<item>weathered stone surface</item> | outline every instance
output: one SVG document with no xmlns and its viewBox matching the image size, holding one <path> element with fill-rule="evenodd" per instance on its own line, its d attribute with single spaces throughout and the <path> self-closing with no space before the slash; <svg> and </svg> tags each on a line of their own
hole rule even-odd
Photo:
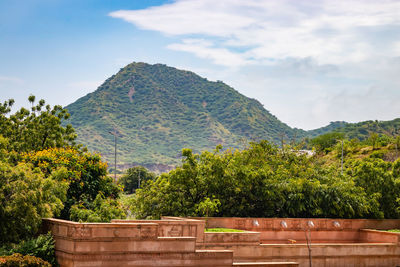
<svg viewBox="0 0 400 267">
<path fill-rule="evenodd" d="M 147 221 L 141 222 L 85 223 L 78 223 L 54 219 L 43 219 L 43 226 L 45 231 L 49 230 L 53 233 L 56 243 L 56 255 L 61 267 L 94 266 L 209 266 L 232 266 L 233 258 L 232 251 L 222 250 L 196 250 L 196 235 L 198 235 L 197 226 L 193 229 L 193 224 L 183 222 L 179 224 L 173 223 L 160 224 Z M 159 226 L 164 227 L 165 235 L 159 236 Z M 200 226 L 204 225 L 204 221 L 197 221 Z M 204 234 L 204 226 L 202 229 Z"/>
<path fill-rule="evenodd" d="M 311 234 L 311 253 L 314 267 L 341 266 L 400 266 L 400 234 L 371 230 L 364 228 L 383 229 L 400 228 L 400 220 L 354 220 L 332 219 L 264 218 L 208 218 L 209 227 L 241 228 L 244 232 L 204 233 L 205 220 L 170 217 L 164 217 L 163 220 L 135 221 L 126 221 L 116 220 L 109 224 L 89 223 L 78 223 L 53 219 L 44 219 L 44 227 L 51 230 L 56 240 L 56 253 L 61 266 L 170 266 L 297 266 L 304 267 L 309 266 L 309 251 L 306 242 L 306 234 Z"/>
</svg>

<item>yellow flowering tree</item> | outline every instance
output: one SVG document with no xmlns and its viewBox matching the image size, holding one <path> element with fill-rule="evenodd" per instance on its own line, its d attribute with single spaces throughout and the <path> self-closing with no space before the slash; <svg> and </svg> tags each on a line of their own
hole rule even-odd
<svg viewBox="0 0 400 267">
<path fill-rule="evenodd" d="M 107 164 L 101 160 L 100 155 L 92 153 L 79 151 L 75 148 L 70 147 L 68 148 L 51 148 L 39 151 L 32 151 L 27 153 L 23 153 L 22 157 L 25 162 L 31 163 L 42 171 L 46 177 L 49 177 L 53 171 L 64 167 L 68 173 L 66 181 L 69 185 L 65 207 L 61 214 L 61 218 L 69 219 L 71 206 L 78 203 L 90 203 L 95 200 L 97 195 L 100 193 L 105 197 L 116 197 L 120 191 L 118 187 L 112 182 L 112 178 L 106 176 L 107 172 Z"/>
</svg>

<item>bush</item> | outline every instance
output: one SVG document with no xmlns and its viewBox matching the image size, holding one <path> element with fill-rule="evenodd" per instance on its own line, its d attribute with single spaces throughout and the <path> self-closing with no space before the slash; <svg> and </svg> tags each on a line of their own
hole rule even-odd
<svg viewBox="0 0 400 267">
<path fill-rule="evenodd" d="M 331 151 L 332 151 L 333 147 L 337 144 L 338 140 L 342 140 L 344 138 L 344 134 L 342 133 L 331 132 L 331 133 L 324 134 L 319 136 L 312 139 L 310 143 L 318 152 L 322 152 L 327 153 Z"/>
<path fill-rule="evenodd" d="M 91 203 L 82 203 L 71 206 L 71 220 L 75 221 L 88 222 L 109 222 L 113 219 L 126 219 L 126 214 L 123 207 L 121 202 L 119 200 L 110 198 L 104 198 L 103 194 L 98 194 L 95 200 Z"/>
<path fill-rule="evenodd" d="M 28 255 L 23 256 L 23 255 L 17 253 L 10 256 L 1 256 L 0 259 L 0 267 L 18 267 L 22 266 L 27 267 L 37 267 L 35 266 L 42 267 L 51 267 L 51 264 L 48 262 L 36 257 Z"/>
<path fill-rule="evenodd" d="M 55 241 L 50 233 L 43 235 L 39 235 L 38 237 L 25 240 L 17 244 L 9 244 L 0 248 L 0 255 L 6 255 L 19 254 L 33 256 L 40 258 L 45 261 L 49 263 L 53 266 L 58 266 L 55 255 Z"/>
</svg>

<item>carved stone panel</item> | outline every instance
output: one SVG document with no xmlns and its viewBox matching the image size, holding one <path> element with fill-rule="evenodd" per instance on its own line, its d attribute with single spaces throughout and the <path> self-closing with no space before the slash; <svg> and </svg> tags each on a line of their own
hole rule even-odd
<svg viewBox="0 0 400 267">
<path fill-rule="evenodd" d="M 182 226 L 173 225 L 169 231 L 168 232 L 167 236 L 174 237 L 181 237 L 183 235 L 182 230 Z"/>
<path fill-rule="evenodd" d="M 91 229 L 87 227 L 69 227 L 68 230 L 68 236 L 74 238 L 87 238 L 91 237 Z"/>
<path fill-rule="evenodd" d="M 140 230 L 140 238 L 143 239 L 156 239 L 157 235 L 156 231 L 153 231 L 153 229 L 148 227 L 142 227 Z"/>
</svg>

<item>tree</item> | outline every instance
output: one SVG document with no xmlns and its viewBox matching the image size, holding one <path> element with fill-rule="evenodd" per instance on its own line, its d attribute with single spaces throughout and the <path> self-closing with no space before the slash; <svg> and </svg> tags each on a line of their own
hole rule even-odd
<svg viewBox="0 0 400 267">
<path fill-rule="evenodd" d="M 379 135 L 377 133 L 373 132 L 371 133 L 370 134 L 368 140 L 371 145 L 372 145 L 374 151 L 378 146 L 379 145 L 378 143 Z"/>
<path fill-rule="evenodd" d="M 218 200 L 218 209 L 214 211 L 216 216 L 255 217 L 335 217 L 344 218 L 381 217 L 376 198 L 370 198 L 361 186 L 357 186 L 350 177 L 340 175 L 336 169 L 324 167 L 317 161 L 304 155 L 298 155 L 289 150 L 284 153 L 275 146 L 266 141 L 262 141 L 258 143 L 251 143 L 249 148 L 242 151 L 222 151 L 220 146 L 212 152 L 205 151 L 200 154 L 193 154 L 190 149 L 183 149 L 183 165 L 166 174 L 162 174 L 154 181 L 150 181 L 142 189 L 138 189 L 133 197 L 131 206 L 136 217 L 141 218 L 157 218 L 162 215 L 179 216 L 195 216 L 204 215 L 204 209 L 198 207 L 205 207 L 213 200 Z"/>
<path fill-rule="evenodd" d="M 380 208 L 383 213 L 385 218 L 399 218 L 400 214 L 397 209 L 396 199 L 400 197 L 400 184 L 397 182 L 400 178 L 397 173 L 397 167 L 400 161 L 394 163 L 385 161 L 379 158 L 367 158 L 353 162 L 350 173 L 354 180 L 356 185 L 362 187 L 371 198 L 374 197 L 379 201 Z"/>
<path fill-rule="evenodd" d="M 218 206 L 220 206 L 220 201 L 217 199 L 213 199 L 211 200 L 210 198 L 206 197 L 203 201 L 199 203 L 196 209 L 196 212 L 206 217 L 206 224 L 205 226 L 207 230 L 208 226 L 208 217 L 214 215 L 214 213 L 218 212 Z"/>
<path fill-rule="evenodd" d="M 11 99 L 0 105 L 0 135 L 9 140 L 7 148 L 8 151 L 22 152 L 33 151 L 37 151 L 49 148 L 56 147 L 74 146 L 76 137 L 75 132 L 71 125 L 63 126 L 62 123 L 69 118 L 68 112 L 59 105 L 53 107 L 46 105 L 44 99 L 40 100 L 36 106 L 34 106 L 35 96 L 30 96 L 28 100 L 32 105 L 31 112 L 28 109 L 22 108 L 13 114 L 9 114 L 15 101 Z"/>
<path fill-rule="evenodd" d="M 310 143 L 318 152 L 322 152 L 326 153 L 331 151 L 333 147 L 337 144 L 338 140 L 342 140 L 344 138 L 344 134 L 342 133 L 333 132 L 325 134 L 319 136 L 312 139 Z"/>
<path fill-rule="evenodd" d="M 113 183 L 112 177 L 107 177 L 107 164 L 101 161 L 100 155 L 87 152 L 83 152 L 73 148 L 51 148 L 40 151 L 34 151 L 22 154 L 23 161 L 31 163 L 38 168 L 48 177 L 51 176 L 52 172 L 60 168 L 65 168 L 68 174 L 67 180 L 69 184 L 65 207 L 61 214 L 61 218 L 69 219 L 69 211 L 72 205 L 82 202 L 93 202 L 98 194 L 101 193 L 106 197 L 116 198 L 121 190 Z"/>
<path fill-rule="evenodd" d="M 113 219 L 126 219 L 126 214 L 121 202 L 117 199 L 109 198 L 111 197 L 105 198 L 100 192 L 92 203 L 84 203 L 76 204 L 71 207 L 71 214 L 70 219 L 75 221 L 92 222 L 109 222 Z"/>
<path fill-rule="evenodd" d="M 137 188 L 139 188 L 139 182 L 142 187 L 144 183 L 149 180 L 154 180 L 156 176 L 155 174 L 149 171 L 149 170 L 142 166 L 134 166 L 136 167 L 129 168 L 123 176 L 119 179 L 119 183 L 124 187 L 124 192 L 130 194 L 134 193 Z"/>
<path fill-rule="evenodd" d="M 21 163 L 16 166 L 12 166 L 4 162 L 0 162 L 0 243 L 9 242 L 16 242 L 20 240 L 35 235 L 40 226 L 42 217 L 52 217 L 58 215 L 63 208 L 63 203 L 66 199 L 66 195 L 68 184 L 63 180 L 67 177 L 65 169 L 61 169 L 51 175 L 50 179 L 46 179 L 41 172 L 33 168 L 28 164 Z"/>
</svg>

